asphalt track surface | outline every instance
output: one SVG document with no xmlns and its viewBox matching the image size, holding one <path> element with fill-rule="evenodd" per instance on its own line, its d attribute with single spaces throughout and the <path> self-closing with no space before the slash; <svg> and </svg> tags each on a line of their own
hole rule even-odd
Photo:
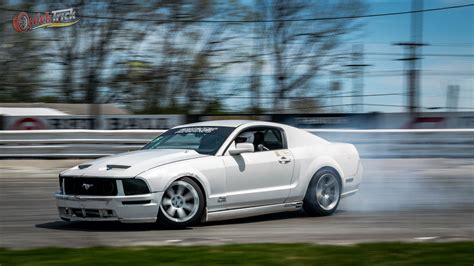
<svg viewBox="0 0 474 266">
<path fill-rule="evenodd" d="M 360 192 L 355 196 L 344 199 L 334 215 L 327 217 L 309 217 L 303 212 L 283 213 L 204 224 L 183 230 L 165 230 L 155 225 L 139 224 L 64 222 L 58 218 L 54 199 L 52 195 L 57 188 L 57 176 L 60 171 L 82 161 L 76 160 L 0 160 L 0 246 L 15 248 L 42 247 L 56 246 L 65 247 L 109 246 L 177 245 L 275 242 L 279 243 L 300 242 L 328 244 L 349 244 L 376 241 L 451 241 L 474 240 L 474 159 L 441 159 L 386 159 L 364 160 L 365 173 Z"/>
</svg>

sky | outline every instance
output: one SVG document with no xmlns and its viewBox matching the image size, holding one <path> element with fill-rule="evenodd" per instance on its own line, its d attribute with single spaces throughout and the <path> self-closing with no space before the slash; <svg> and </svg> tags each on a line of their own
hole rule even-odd
<svg viewBox="0 0 474 266">
<path fill-rule="evenodd" d="M 459 107 L 474 108 L 474 43 L 474 7 L 455 9 L 423 13 L 423 42 L 429 45 L 422 48 L 422 53 L 426 54 L 421 61 L 422 70 L 426 71 L 421 77 L 421 107 L 446 107 L 446 93 L 448 85 L 460 85 Z M 365 24 L 361 36 L 354 41 L 363 44 L 365 53 L 404 53 L 403 47 L 393 45 L 393 43 L 410 40 L 410 21 L 411 15 L 400 15 L 364 19 Z M 366 74 L 364 78 L 365 88 L 364 94 L 405 93 L 406 87 L 406 77 L 398 75 L 394 76 L 375 76 L 371 73 L 382 71 L 405 70 L 405 62 L 396 60 L 401 56 L 387 56 L 365 55 L 365 63 L 373 65 L 366 69 Z M 366 2 L 371 6 L 367 14 L 403 11 L 411 10 L 411 0 L 390 1 L 386 0 L 375 0 Z M 366 97 L 365 104 L 407 105 L 405 96 L 401 95 L 373 97 Z M 474 1 L 452 0 L 424 0 L 424 9 L 456 5 L 470 4 Z M 404 107 L 364 106 L 364 112 L 380 111 L 391 112 L 403 111 Z M 472 56 L 430 56 L 430 54 L 469 54 Z M 351 84 L 346 80 L 344 85 L 348 90 Z M 343 101 L 349 102 L 350 98 Z"/>
</svg>

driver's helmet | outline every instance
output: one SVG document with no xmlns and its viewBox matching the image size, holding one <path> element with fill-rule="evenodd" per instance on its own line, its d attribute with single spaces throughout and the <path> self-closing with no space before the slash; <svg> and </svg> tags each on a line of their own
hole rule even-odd
<svg viewBox="0 0 474 266">
<path fill-rule="evenodd" d="M 236 143 L 249 143 L 253 144 L 254 140 L 254 134 L 251 132 L 243 132 L 245 133 L 241 133 L 236 139 Z"/>
</svg>

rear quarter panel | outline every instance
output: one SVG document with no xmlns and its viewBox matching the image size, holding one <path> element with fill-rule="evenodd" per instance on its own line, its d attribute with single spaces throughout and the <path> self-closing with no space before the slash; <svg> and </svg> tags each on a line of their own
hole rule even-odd
<svg viewBox="0 0 474 266">
<path fill-rule="evenodd" d="M 332 143 L 306 132 L 302 133 L 298 132 L 303 130 L 296 129 L 287 131 L 289 147 L 295 159 L 295 168 L 292 180 L 292 188 L 287 201 L 296 201 L 303 200 L 310 182 L 314 174 L 323 167 L 330 167 L 335 169 L 340 175 L 342 184 L 342 193 L 354 190 L 360 182 L 360 174 L 358 171 L 360 167 L 360 162 L 358 153 L 356 149 L 352 144 L 342 143 Z"/>
</svg>

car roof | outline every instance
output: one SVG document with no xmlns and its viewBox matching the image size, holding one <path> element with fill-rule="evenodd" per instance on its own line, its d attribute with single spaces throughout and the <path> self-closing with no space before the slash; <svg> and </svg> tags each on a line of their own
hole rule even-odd
<svg viewBox="0 0 474 266">
<path fill-rule="evenodd" d="M 215 120 L 213 121 L 206 121 L 193 123 L 182 125 L 175 127 L 176 128 L 186 127 L 195 126 L 218 126 L 229 127 L 233 127 L 235 128 L 248 123 L 252 122 L 256 122 L 257 121 L 247 120 Z"/>
<path fill-rule="evenodd" d="M 244 125 L 255 126 L 276 126 L 283 127 L 287 126 L 282 124 L 271 122 L 262 121 L 254 120 L 212 120 L 214 121 L 209 121 L 199 122 L 182 125 L 175 127 L 176 128 L 186 127 L 201 126 L 214 126 L 231 127 L 236 128 Z"/>
</svg>

